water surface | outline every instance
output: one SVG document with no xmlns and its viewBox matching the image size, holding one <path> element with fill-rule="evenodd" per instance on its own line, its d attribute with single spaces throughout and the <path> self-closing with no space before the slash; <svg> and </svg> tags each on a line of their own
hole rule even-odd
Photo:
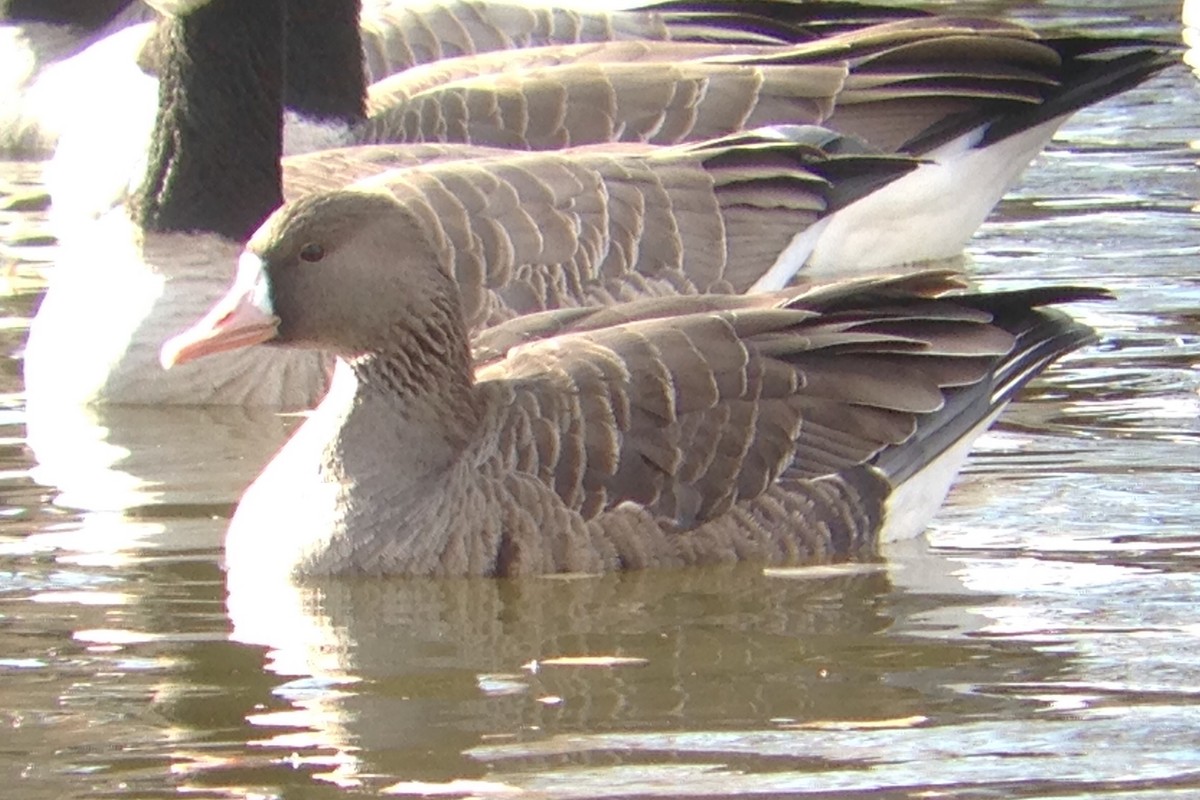
<svg viewBox="0 0 1200 800">
<path fill-rule="evenodd" d="M 219 560 L 222 529 L 240 492 L 295 422 L 236 409 L 116 410 L 29 420 L 21 398 L 20 348 L 52 255 L 36 203 L 0 214 L 5 289 L 0 305 L 0 773 L 10 797 L 329 797 L 380 792 L 583 797 L 767 796 L 1184 798 L 1200 793 L 1200 629 L 1195 610 L 1200 587 L 1200 378 L 1200 173 L 1200 85 L 1182 64 L 1136 90 L 1077 115 L 975 238 L 966 265 L 983 287 L 1078 281 L 1110 287 L 1118 300 L 1073 308 L 1100 332 L 1100 343 L 1069 358 L 1024 394 L 983 441 L 928 535 L 889 554 L 886 562 L 807 570 L 711 569 L 574 579 L 326 582 L 299 592 L 276 592 L 227 607 Z M 1179 38 L 1179 4 L 1148 2 L 943 4 L 1063 25 Z M 7 164 L 0 176 L 7 195 L 38 188 L 40 164 Z"/>
</svg>

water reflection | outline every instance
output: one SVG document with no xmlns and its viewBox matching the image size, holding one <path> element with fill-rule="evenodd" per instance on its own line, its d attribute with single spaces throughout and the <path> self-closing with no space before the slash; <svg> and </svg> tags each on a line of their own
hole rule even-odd
<svg viewBox="0 0 1200 800">
<path fill-rule="evenodd" d="M 230 506 L 296 420 L 227 409 L 122 410 L 25 416 L 18 354 L 53 247 L 40 235 L 44 213 L 34 201 L 0 212 L 0 259 L 5 260 L 0 379 L 0 767 L 20 797 L 343 797 L 350 791 L 514 793 L 561 797 L 758 795 L 844 797 L 1191 797 L 1199 790 L 1196 597 L 1200 594 L 1200 537 L 1195 500 L 1200 419 L 1200 282 L 1200 173 L 1196 169 L 1200 83 L 1182 67 L 1123 97 L 1078 115 L 971 245 L 969 271 L 985 288 L 1053 281 L 1102 283 L 1118 300 L 1073 308 L 1100 331 L 1101 341 L 1040 381 L 980 444 L 928 536 L 874 563 L 764 574 L 749 568 L 527 581 L 351 581 L 276 588 L 236 574 L 229 585 L 217 562 Z M 955 11 L 1018 12 L 1045 25 L 1134 30 L 1168 38 L 1179 32 L 1179 3 L 954 3 Z M 0 191 L 13 197 L 37 194 L 38 165 L 7 165 Z"/>
<path fill-rule="evenodd" d="M 53 525 L 23 539 L 26 552 L 55 551 L 70 559 L 103 558 L 114 564 L 124 560 L 128 551 L 216 549 L 221 543 L 214 535 L 214 520 L 227 519 L 239 494 L 282 443 L 298 419 L 261 409 L 227 408 L 133 408 L 111 407 L 102 409 L 62 408 L 30 409 L 26 419 L 26 442 L 37 460 L 31 476 L 37 483 L 57 489 L 54 505 L 77 512 L 78 518 L 60 527 Z"/>
<path fill-rule="evenodd" d="M 1200 719 L 1195 713 L 1178 714 L 1168 707 L 1142 707 L 1121 715 L 1091 714 L 1086 736 L 1079 737 L 1074 714 L 1061 720 L 1047 719 L 1035 727 L 1016 723 L 981 722 L 959 726 L 952 738 L 936 727 L 877 731 L 860 729 L 775 732 L 746 731 L 722 735 L 603 735 L 553 744 L 546 748 L 488 747 L 474 751 L 478 758 L 516 768 L 500 784 L 554 797 L 600 797 L 612 795 L 675 797 L 679 786 L 685 784 L 691 797 L 754 793 L 798 796 L 820 791 L 822 797 L 863 796 L 916 796 L 949 793 L 953 796 L 1009 796 L 1018 786 L 1038 791 L 1040 796 L 1073 796 L 1078 789 L 1107 796 L 1122 791 L 1137 792 L 1150 784 L 1167 791 L 1200 788 L 1200 773 L 1178 775 L 1178 761 L 1187 757 L 1187 745 L 1170 741 L 1134 760 L 1112 759 L 1109 748 L 1138 748 L 1145 731 L 1168 725 L 1191 731 Z M 549 761 L 565 752 L 673 754 L 678 762 L 541 770 L 528 762 Z M 765 768 L 744 771 L 737 756 L 746 755 Z M 395 790 L 405 794 L 408 787 L 402 783 Z"/>
<path fill-rule="evenodd" d="M 258 638 L 272 647 L 271 670 L 292 678 L 274 690 L 291 708 L 253 717 L 270 735 L 258 740 L 338 783 L 379 788 L 382 775 L 405 775 L 395 793 L 525 791 L 561 796 L 677 796 L 683 780 L 689 796 L 752 792 L 965 789 L 997 792 L 1010 781 L 1084 783 L 1112 790 L 1161 777 L 1195 788 L 1200 782 L 1178 772 L 1180 759 L 1190 764 L 1191 740 L 1176 739 L 1137 763 L 1137 780 L 1107 747 L 1135 753 L 1146 730 L 1193 731 L 1196 716 L 1170 712 L 1197 699 L 1177 682 L 1098 673 L 1095 664 L 1129 663 L 1129 653 L 1102 652 L 1115 635 L 1132 633 L 1113 613 L 1108 627 L 1086 610 L 1061 603 L 1088 588 L 1130 593 L 1130 580 L 1152 572 L 1132 567 L 1061 569 L 1029 559 L 1027 592 L 1047 597 L 1053 610 L 1040 620 L 1027 616 L 1028 605 L 1012 603 L 1011 562 L 990 586 L 978 563 L 950 595 L 947 577 L 962 573 L 944 557 L 914 551 L 874 568 L 795 570 L 769 576 L 747 567 L 645 574 L 510 581 L 462 580 L 329 581 L 294 591 L 291 622 L 276 607 L 257 604 L 252 591 L 230 605 L 235 638 Z M 1143 646 L 1173 645 L 1172 657 L 1183 657 L 1197 631 L 1145 622 L 1135 628 Z M 628 666 L 590 666 L 585 658 L 628 658 Z M 968 616 L 988 623 L 967 636 L 961 624 Z M 932 587 L 922 587 L 921 575 L 936 576 Z"/>
<path fill-rule="evenodd" d="M 651 755 L 657 760 L 731 763 L 750 773 L 779 770 L 775 757 L 826 759 L 806 743 L 817 729 L 871 730 L 874 726 L 931 725 L 947 714 L 999 719 L 1034 711 L 1044 703 L 980 690 L 996 674 L 1035 685 L 1064 675 L 1070 656 L 1007 640 L 930 637 L 925 613 L 992 599 L 919 588 L 919 566 L 901 559 L 886 566 L 788 571 L 768 576 L 746 567 L 628 575 L 518 580 L 399 580 L 329 581 L 294 590 L 289 614 L 277 603 L 265 604 L 260 586 L 232 595 L 230 608 L 235 638 L 268 644 L 273 671 L 295 677 L 276 690 L 296 711 L 262 716 L 257 722 L 304 730 L 263 740 L 272 747 L 322 746 L 343 753 L 335 777 L 401 775 L 435 783 L 502 772 L 504 781 L 526 784 L 518 774 L 539 766 L 571 780 L 577 768 L 636 769 Z M 625 667 L 553 662 L 563 656 L 630 658 Z M 753 743 L 775 738 L 782 753 L 764 753 Z M 947 580 L 944 561 L 924 572 Z M 600 771 L 591 793 L 614 779 Z M 896 569 L 904 571 L 905 591 L 895 591 Z M 846 753 L 852 759 L 871 753 L 866 747 Z"/>
</svg>

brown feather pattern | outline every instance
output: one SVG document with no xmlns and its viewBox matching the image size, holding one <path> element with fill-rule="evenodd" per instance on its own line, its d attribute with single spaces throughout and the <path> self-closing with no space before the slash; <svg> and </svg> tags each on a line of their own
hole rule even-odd
<svg viewBox="0 0 1200 800">
<path fill-rule="evenodd" d="M 470 334 L 482 316 L 507 309 L 505 292 L 488 287 L 492 266 L 465 256 L 482 242 L 471 223 L 527 214 L 539 221 L 502 225 L 515 254 L 503 284 L 521 283 L 533 298 L 571 294 L 595 280 L 595 258 L 583 270 L 569 262 L 563 279 L 540 273 L 523 253 L 561 257 L 604 250 L 584 229 L 571 207 L 600 196 L 608 174 L 568 162 L 542 173 L 516 157 L 502 162 L 495 181 L 477 161 L 392 174 L 369 191 L 353 190 L 310 196 L 277 211 L 247 246 L 263 263 L 280 344 L 327 348 L 343 357 L 328 398 L 248 493 L 228 538 L 235 551 L 261 532 L 252 510 L 274 519 L 273 487 L 296 501 L 298 516 L 288 523 L 288 568 L 296 573 L 526 574 L 752 560 L 776 564 L 869 552 L 886 521 L 889 496 L 940 453 L 964 440 L 1047 362 L 1088 340 L 1091 333 L 1059 312 L 1037 307 L 1104 294 L 1070 288 L 949 296 L 958 279 L 946 272 L 847 282 L 751 295 L 676 294 L 608 307 L 540 311 Z M 673 162 L 645 179 L 658 187 L 668 174 L 705 175 L 704 154 L 726 152 L 718 146 L 681 149 L 698 163 Z M 720 156 L 717 168 L 756 174 L 767 161 Z M 299 257 L 314 243 L 321 246 L 317 263 Z M 397 190 L 415 181 L 429 186 L 417 194 Z M 389 269 L 379 269 L 386 255 L 403 256 Z M 298 471 L 287 464 L 299 455 L 307 459 Z M 298 473 L 316 485 L 295 486 Z M 556 214 L 532 211 L 540 202 Z"/>
<path fill-rule="evenodd" d="M 882 305 L 837 312 L 792 299 L 789 308 L 772 308 L 786 297 L 758 297 L 759 309 L 657 318 L 653 303 L 642 304 L 651 316 L 609 328 L 589 329 L 578 317 L 547 340 L 524 342 L 477 371 L 478 388 L 490 409 L 483 426 L 497 426 L 499 442 L 522 442 L 522 447 L 493 450 L 487 458 L 500 472 L 519 471 L 545 482 L 553 493 L 542 499 L 587 522 L 592 535 L 608 542 L 632 523 L 627 503 L 637 504 L 642 528 L 650 519 L 661 533 L 688 530 L 688 562 L 730 558 L 744 536 L 764 537 L 744 552 L 773 551 L 774 561 L 784 543 L 760 521 L 784 517 L 802 507 L 805 518 L 817 519 L 816 507 L 829 509 L 817 529 L 830 542 L 835 529 L 849 537 L 839 551 L 851 549 L 858 523 L 879 516 L 883 494 L 865 503 L 860 487 L 886 488 L 886 481 L 862 471 L 879 450 L 900 445 L 914 434 L 917 418 L 938 412 L 948 387 L 981 382 L 1013 345 L 1013 335 L 991 324 L 989 314 L 961 306 L 966 322 L 943 323 L 954 301 L 913 301 L 906 307 Z M 952 341 L 974 329 L 988 333 L 966 347 L 954 347 Z M 631 555 L 617 545 L 623 563 L 645 563 L 645 543 Z M 859 474 L 854 503 L 847 503 L 846 471 Z M 524 493 L 493 498 L 504 505 L 538 497 Z M 919 345 L 919 354 L 893 350 L 895 339 Z M 756 347 L 760 337 L 772 342 L 769 357 Z M 504 569 L 515 570 L 520 559 L 507 558 Z M 928 304 L 932 319 L 921 320 L 920 309 Z M 859 327 L 873 331 L 868 337 L 854 335 Z"/>
<path fill-rule="evenodd" d="M 468 323 L 473 330 L 540 309 L 611 303 L 634 296 L 744 291 L 764 273 L 795 235 L 856 194 L 842 185 L 840 172 L 850 174 L 852 181 L 885 182 L 915 167 L 913 160 L 852 153 L 830 155 L 819 143 L 808 143 L 803 132 L 790 139 L 769 140 L 748 135 L 661 150 L 607 146 L 583 151 L 444 161 L 438 148 L 429 152 L 432 164 L 390 171 L 363 181 L 362 189 L 387 190 L 419 224 L 424 235 L 407 246 L 430 251 L 459 284 Z M 841 140 L 834 137 L 823 146 L 836 149 Z"/>
<path fill-rule="evenodd" d="M 660 42 L 735 43 L 739 48 L 757 44 L 776 44 L 824 37 L 841 31 L 913 16 L 916 12 L 881 7 L 857 9 L 821 7 L 814 14 L 803 4 L 777 4 L 769 9 L 753 8 L 738 2 L 725 3 L 723 9 L 698 9 L 694 3 L 648 4 L 644 7 L 605 11 L 489 0 L 427 0 L 417 3 L 388 0 L 368 0 L 364 4 L 361 25 L 366 68 L 373 81 L 424 64 L 495 52 L 518 55 L 521 51 L 544 46 L 616 41 L 639 46 L 645 39 Z"/>
<path fill-rule="evenodd" d="M 549 149 L 600 141 L 638 141 L 666 144 L 710 138 L 748 127 L 780 123 L 821 124 L 865 139 L 881 149 L 892 152 L 956 115 L 993 114 L 998 104 L 1036 107 L 1059 82 L 1064 56 L 1026 27 L 1012 23 L 971 18 L 933 17 L 881 24 L 798 45 L 783 46 L 729 45 L 706 42 L 602 42 L 579 45 L 536 47 L 516 53 L 493 53 L 454 59 L 394 76 L 372 89 L 371 118 L 362 132 L 365 141 L 458 141 L 522 149 Z"/>
</svg>

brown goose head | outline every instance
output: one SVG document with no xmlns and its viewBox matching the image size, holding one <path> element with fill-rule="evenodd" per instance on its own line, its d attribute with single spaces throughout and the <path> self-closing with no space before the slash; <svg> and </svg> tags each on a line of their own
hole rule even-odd
<svg viewBox="0 0 1200 800">
<path fill-rule="evenodd" d="M 277 210 L 252 237 L 241 255 L 232 288 L 201 321 L 164 343 L 160 357 L 165 368 L 213 353 L 264 343 L 325 350 L 352 360 L 415 336 L 426 339 L 432 329 L 462 326 L 455 284 L 442 268 L 419 222 L 388 193 L 364 191 L 337 191 L 314 195 Z"/>
</svg>

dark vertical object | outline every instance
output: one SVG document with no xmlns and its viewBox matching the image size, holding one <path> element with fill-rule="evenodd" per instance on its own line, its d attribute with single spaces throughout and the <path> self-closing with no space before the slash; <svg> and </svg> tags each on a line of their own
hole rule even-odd
<svg viewBox="0 0 1200 800">
<path fill-rule="evenodd" d="M 188 14 L 165 21 L 164 52 L 160 75 L 158 115 L 149 154 L 147 174 L 133 201 L 134 220 L 150 231 L 210 231 L 243 241 L 281 201 L 282 96 L 284 0 L 213 0 Z"/>
<path fill-rule="evenodd" d="M 289 0 L 286 25 L 285 78 L 284 102 L 286 107 L 311 119 L 337 121 L 353 124 L 365 119 L 366 79 L 359 24 L 360 2 L 356 0 Z"/>
</svg>

